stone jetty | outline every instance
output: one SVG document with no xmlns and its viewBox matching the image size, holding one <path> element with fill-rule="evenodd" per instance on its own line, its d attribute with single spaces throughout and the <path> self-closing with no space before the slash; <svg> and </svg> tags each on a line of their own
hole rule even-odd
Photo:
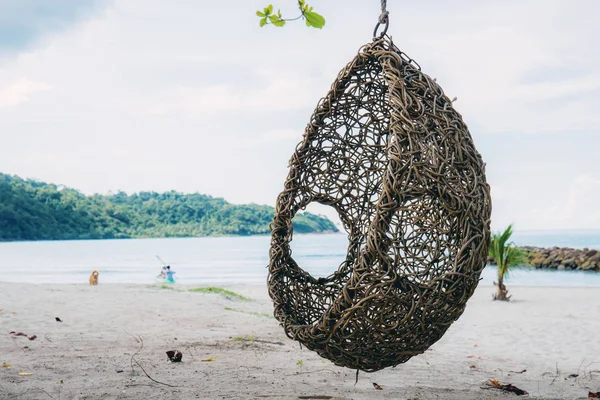
<svg viewBox="0 0 600 400">
<path fill-rule="evenodd" d="M 591 271 L 600 271 L 600 250 L 584 248 L 585 249 L 562 248 L 558 247 L 544 248 L 529 246 L 518 247 L 527 255 L 530 265 L 538 269 L 578 270 Z M 489 264 L 495 264 L 494 259 L 488 258 Z"/>
</svg>

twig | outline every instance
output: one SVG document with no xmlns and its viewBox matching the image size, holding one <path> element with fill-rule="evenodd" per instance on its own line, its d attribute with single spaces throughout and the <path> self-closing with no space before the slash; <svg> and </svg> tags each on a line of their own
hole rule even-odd
<svg viewBox="0 0 600 400">
<path fill-rule="evenodd" d="M 557 378 L 559 374 L 558 363 L 556 363 L 556 375 L 550 384 L 551 386 L 554 383 Z"/>
<path fill-rule="evenodd" d="M 319 370 L 313 371 L 297 372 L 293 374 L 285 374 L 285 376 L 292 376 L 306 374 L 318 373 L 320 372 L 327 371 L 335 374 L 339 374 L 337 372 L 332 370 L 328 368 L 324 368 Z"/>
<path fill-rule="evenodd" d="M 583 360 L 578 370 L 578 372 L 579 376 L 577 377 L 576 381 L 580 387 L 586 389 L 590 391 L 592 391 L 591 387 L 582 384 L 582 381 L 592 377 L 592 373 L 596 371 L 593 370 L 588 372 L 588 368 L 593 365 L 596 364 L 600 363 L 600 362 L 592 362 L 586 365 L 583 370 L 583 374 L 580 374 L 581 365 L 583 365 Z"/>
<path fill-rule="evenodd" d="M 595 364 L 599 364 L 600 362 L 592 362 L 590 363 L 584 367 L 584 372 L 591 366 Z M 592 372 L 593 372 L 595 371 L 591 371 L 586 374 L 588 374 Z"/>
<path fill-rule="evenodd" d="M 576 381 L 576 382 L 580 388 L 585 389 L 587 389 L 591 391 L 587 386 L 582 385 L 581 380 L 582 379 L 581 372 L 581 368 L 585 360 L 585 358 L 584 358 L 581 363 L 577 371 L 578 378 L 577 376 Z M 584 368 L 584 372 L 585 374 L 585 370 Z"/>
<path fill-rule="evenodd" d="M 137 337 L 134 335 L 130 333 L 126 330 L 124 330 L 127 334 L 134 338 L 134 341 L 135 339 L 137 343 L 140 343 L 141 337 L 138 336 L 140 335 L 136 335 L 139 337 Z"/>
<path fill-rule="evenodd" d="M 141 342 L 141 346 L 131 357 L 130 362 L 130 366 L 132 370 L 132 374 L 134 371 L 133 365 L 134 357 L 142 350 L 143 346 L 143 341 Z M 124 330 L 128 335 L 132 336 L 137 343 L 140 343 L 141 337 L 139 339 L 137 338 L 133 335 L 125 330 Z"/>
<path fill-rule="evenodd" d="M 581 363 L 580 364 L 580 365 L 577 371 L 577 374 L 580 375 L 580 371 L 583 364 L 585 360 L 585 358 L 583 358 Z"/>
<path fill-rule="evenodd" d="M 282 346 L 280 345 L 285 345 L 285 343 L 281 342 L 268 341 L 268 340 L 255 339 L 254 342 L 270 344 L 277 345 Z"/>
<path fill-rule="evenodd" d="M 50 397 L 52 399 L 54 399 L 54 397 L 52 396 L 46 391 L 42 389 L 38 389 L 40 390 Z"/>
<path fill-rule="evenodd" d="M 19 394 L 17 394 L 7 399 L 8 400 L 15 399 L 19 397 L 20 397 L 30 391 L 28 390 L 30 389 L 28 389 L 23 392 Z"/>
<path fill-rule="evenodd" d="M 153 378 L 147 373 L 143 367 L 135 358 L 135 357 L 142 349 L 144 345 L 143 339 L 142 339 L 140 335 L 136 335 L 139 339 L 139 340 L 134 336 L 129 333 L 130 332 L 124 331 L 133 337 L 137 341 L 141 344 L 140 348 L 133 354 L 130 361 L 132 370 L 133 372 L 133 364 L 131 363 L 135 362 L 149 379 L 156 383 L 170 387 L 177 387 L 177 386 L 165 383 L 158 381 Z"/>
<path fill-rule="evenodd" d="M 154 387 L 153 385 L 149 384 L 128 384 L 124 386 L 126 387 L 125 388 L 133 387 L 138 386 L 143 386 Z"/>
<path fill-rule="evenodd" d="M 48 333 L 46 333 L 45 332 L 44 337 L 47 341 L 52 342 L 52 341 L 50 338 L 49 340 Z"/>
<path fill-rule="evenodd" d="M 525 369 L 524 369 L 520 371 L 508 371 L 515 374 L 522 374 L 528 371 Z"/>
<path fill-rule="evenodd" d="M 139 366 L 147 377 L 154 382 L 160 384 L 170 387 L 174 387 L 173 388 L 177 387 L 177 386 L 161 382 L 156 380 L 149 375 L 138 361 L 134 359 L 135 363 Z"/>
</svg>

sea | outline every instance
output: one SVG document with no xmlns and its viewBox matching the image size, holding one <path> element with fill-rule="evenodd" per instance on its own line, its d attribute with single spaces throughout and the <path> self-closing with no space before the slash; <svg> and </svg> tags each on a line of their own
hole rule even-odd
<svg viewBox="0 0 600 400">
<path fill-rule="evenodd" d="M 88 277 L 93 270 L 99 270 L 101 283 L 123 283 L 156 284 L 158 275 L 163 265 L 168 263 L 175 272 L 176 283 L 198 285 L 258 284 L 266 282 L 270 236 L 247 236 L 243 237 L 217 237 L 62 241 L 10 242 L 0 243 L 0 282 L 47 283 L 88 283 Z M 295 234 L 291 245 L 294 258 L 299 265 L 315 277 L 327 276 L 335 271 L 345 257 L 347 243 L 347 234 Z M 558 287 L 600 287 L 600 272 L 541 270 L 524 267 L 514 269 L 506 280 L 506 285 Z M 583 231 L 516 231 L 512 238 L 515 244 L 543 247 L 563 247 L 600 249 L 600 230 Z M 481 285 L 492 285 L 496 275 L 496 267 L 489 265 L 483 271 Z"/>
</svg>

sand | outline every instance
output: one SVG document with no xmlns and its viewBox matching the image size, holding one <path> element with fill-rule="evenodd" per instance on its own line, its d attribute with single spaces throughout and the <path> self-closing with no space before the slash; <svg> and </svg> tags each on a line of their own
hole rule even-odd
<svg viewBox="0 0 600 400">
<path fill-rule="evenodd" d="M 308 398 L 357 399 L 502 399 L 515 396 L 481 388 L 489 378 L 514 385 L 529 392 L 529 398 L 568 399 L 586 398 L 589 390 L 600 391 L 600 299 L 597 289 L 575 288 L 537 288 L 509 287 L 515 300 L 508 303 L 491 301 L 492 287 L 481 286 L 470 301 L 464 314 L 430 350 L 395 368 L 372 373 L 361 373 L 355 386 L 355 371 L 337 367 L 287 338 L 271 314 L 272 308 L 264 285 L 226 287 L 253 300 L 245 301 L 220 295 L 187 292 L 185 286 L 176 285 L 171 289 L 140 285 L 110 285 L 100 282 L 100 286 L 66 285 L 0 284 L 0 365 L 7 363 L 12 367 L 0 366 L 0 399 L 291 399 Z M 167 350 L 179 350 L 184 354 L 182 363 L 168 362 Z M 10 330 L 38 336 L 35 340 L 9 335 Z M 156 383 L 146 376 L 139 365 L 154 379 L 172 386 Z M 372 383 L 377 383 L 383 390 L 376 390 Z M 19 376 L 20 371 L 31 375 Z"/>
</svg>

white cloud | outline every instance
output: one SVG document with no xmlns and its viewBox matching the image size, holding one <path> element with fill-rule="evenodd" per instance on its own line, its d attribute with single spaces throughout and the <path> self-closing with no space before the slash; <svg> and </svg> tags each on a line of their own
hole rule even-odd
<svg viewBox="0 0 600 400">
<path fill-rule="evenodd" d="M 579 229 L 597 229 L 600 225 L 600 209 L 597 205 L 600 197 L 600 178 L 587 174 L 579 176 L 567 187 L 562 196 L 548 204 L 526 210 L 519 216 L 518 220 L 529 229 L 562 229 L 571 227 L 575 227 Z"/>
<path fill-rule="evenodd" d="M 268 142 L 274 141 L 273 142 L 293 140 L 299 143 L 303 138 L 304 132 L 300 130 L 290 129 L 275 129 L 271 130 L 265 132 L 262 136 L 263 141 Z"/>
<path fill-rule="evenodd" d="M 375 3 L 350 0 L 342 7 L 336 2 L 315 0 L 315 8 L 327 17 L 325 30 L 309 30 L 300 22 L 281 29 L 259 28 L 253 12 L 265 5 L 259 0 L 209 3 L 181 1 L 176 8 L 160 0 L 134 0 L 115 3 L 93 19 L 36 41 L 40 47 L 27 49 L 0 63 L 0 107 L 19 106 L 0 110 L 0 171 L 68 185 L 89 192 L 156 190 L 200 191 L 238 203 L 252 202 L 273 204 L 285 181 L 288 162 L 319 99 L 326 94 L 338 71 L 354 57 L 361 45 L 368 43 L 379 12 Z M 459 96 L 455 107 L 463 114 L 478 147 L 487 149 L 485 156 L 494 202 L 494 223 L 514 222 L 518 228 L 600 226 L 598 220 L 581 216 L 594 215 L 595 205 L 581 200 L 572 207 L 566 193 L 572 191 L 574 200 L 583 197 L 572 189 L 578 175 L 598 178 L 592 162 L 600 145 L 600 77 L 594 67 L 600 63 L 600 53 L 595 50 L 600 28 L 595 19 L 600 11 L 598 0 L 581 0 L 576 8 L 567 0 L 460 1 L 435 3 L 435 7 L 414 3 L 387 2 L 392 19 L 389 31 L 398 46 L 419 62 L 424 72 L 437 78 L 449 97 Z M 541 144 L 552 131 L 564 136 L 549 147 L 530 145 L 525 152 L 513 132 L 537 134 Z M 575 132 L 581 143 L 568 157 L 559 151 L 564 144 L 572 143 Z M 199 15 L 228 15 L 226 26 L 219 17 L 199 19 Z M 562 173 L 559 188 L 553 186 L 554 172 Z M 281 11 L 293 14 L 294 5 Z"/>
<path fill-rule="evenodd" d="M 508 191 L 503 187 L 499 185 L 490 185 L 490 190 L 492 198 L 496 200 L 501 200 L 505 199 L 508 195 Z"/>
<path fill-rule="evenodd" d="M 0 108 L 14 106 L 21 104 L 30 100 L 30 95 L 42 91 L 50 90 L 53 87 L 44 83 L 34 82 L 27 79 L 21 79 L 13 83 L 4 87 L 0 87 Z"/>
<path fill-rule="evenodd" d="M 568 195 L 564 207 L 564 215 L 569 220 L 575 219 L 577 225 L 585 222 L 590 227 L 596 227 L 600 226 L 600 209 L 597 205 L 600 198 L 600 178 L 589 175 L 583 175 L 578 177 L 569 189 Z"/>
<path fill-rule="evenodd" d="M 510 132 L 536 133 L 584 131 L 600 129 L 596 111 L 600 105 L 600 75 L 588 66 L 600 64 L 600 53 L 592 50 L 596 48 L 595 37 L 600 33 L 600 29 L 592 24 L 589 15 L 599 11 L 598 2 L 581 1 L 579 10 L 572 9 L 566 0 L 541 1 L 526 0 L 517 2 L 480 2 L 467 9 L 456 10 L 461 14 L 452 25 L 425 32 L 416 39 L 417 49 L 428 49 L 427 53 L 423 52 L 421 63 L 425 72 L 437 77 L 449 97 L 459 96 L 456 106 L 463 114 L 467 123 L 476 127 L 479 134 Z M 549 71 L 563 71 L 548 79 L 531 82 L 524 78 L 546 75 Z M 441 12 L 433 15 L 433 23 L 440 17 Z M 590 96 L 584 101 L 580 101 L 583 96 Z M 529 15 L 537 15 L 534 20 Z M 468 2 L 459 2 L 463 6 Z"/>
<path fill-rule="evenodd" d="M 600 90 L 600 74 L 592 73 L 579 76 L 561 81 L 551 81 L 518 85 L 508 98 L 514 101 L 539 101 L 554 100 L 566 97 L 589 94 Z"/>
<path fill-rule="evenodd" d="M 313 94 L 315 84 L 314 79 L 296 74 L 275 72 L 271 75 L 261 72 L 254 74 L 254 80 L 262 86 L 249 88 L 240 82 L 238 86 L 231 84 L 208 85 L 196 87 L 192 86 L 177 85 L 166 88 L 160 96 L 160 101 L 150 107 L 150 114 L 161 115 L 168 115 L 182 111 L 192 116 L 199 116 L 242 112 L 246 113 L 294 110 L 316 104 Z"/>
</svg>

